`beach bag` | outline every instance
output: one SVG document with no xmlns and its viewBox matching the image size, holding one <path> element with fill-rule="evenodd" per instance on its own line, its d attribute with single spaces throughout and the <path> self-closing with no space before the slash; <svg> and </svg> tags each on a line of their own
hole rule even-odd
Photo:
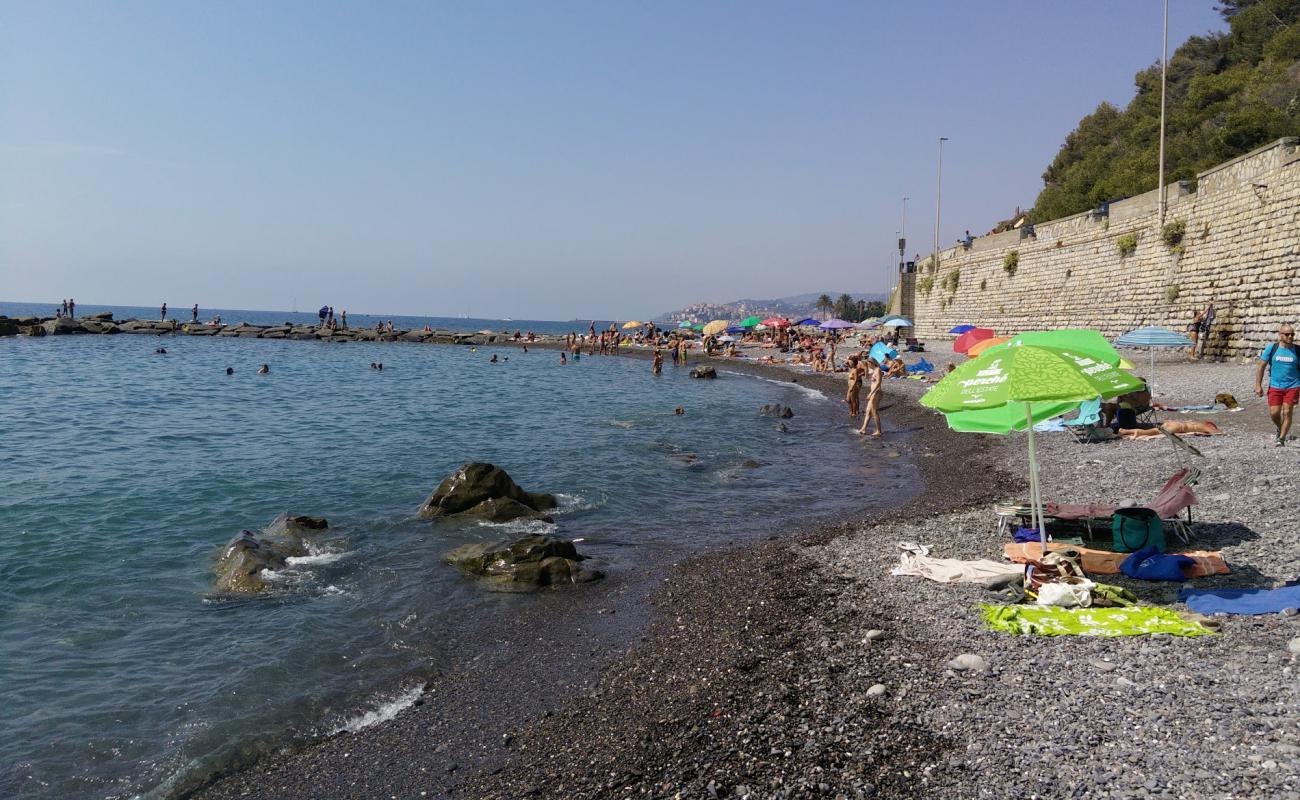
<svg viewBox="0 0 1300 800">
<path fill-rule="evenodd" d="M 1092 591 L 1095 585 L 1092 581 L 1083 578 L 1071 577 L 1063 577 L 1054 582 L 1045 584 L 1040 587 L 1036 601 L 1037 605 L 1067 607 L 1088 607 L 1093 604 Z"/>
<path fill-rule="evenodd" d="M 1185 555 L 1161 553 L 1152 546 L 1133 553 L 1121 564 L 1121 571 L 1127 576 L 1143 580 L 1162 581 L 1183 581 L 1187 579 L 1183 572 L 1183 567 L 1195 565 L 1195 560 Z"/>
<path fill-rule="evenodd" d="M 1162 520 L 1153 509 L 1136 507 L 1119 509 L 1114 514 L 1112 520 L 1113 550 L 1117 552 L 1132 552 L 1151 547 L 1163 553 L 1166 547 Z"/>
<path fill-rule="evenodd" d="M 1084 574 L 1081 565 L 1082 553 L 1072 548 L 1050 551 L 1035 561 L 1026 562 L 1023 585 L 1025 590 L 1037 593 L 1043 585 L 1070 579 L 1084 579 Z"/>
<path fill-rule="evenodd" d="M 1215 398 L 1215 404 L 1221 404 L 1230 410 L 1235 409 L 1240 405 L 1232 394 L 1228 393 L 1218 393 Z"/>
</svg>

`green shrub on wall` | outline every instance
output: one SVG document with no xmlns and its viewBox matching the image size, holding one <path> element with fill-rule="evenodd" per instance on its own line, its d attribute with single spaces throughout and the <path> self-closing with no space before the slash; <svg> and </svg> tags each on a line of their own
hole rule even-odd
<svg viewBox="0 0 1300 800">
<path fill-rule="evenodd" d="M 1166 246 L 1172 249 L 1180 245 L 1186 233 L 1186 224 L 1184 220 L 1176 220 L 1163 226 L 1161 234 L 1162 239 Z"/>
<path fill-rule="evenodd" d="M 982 279 L 979 285 L 979 289 L 982 291 L 986 290 L 987 283 L 987 279 Z"/>
<path fill-rule="evenodd" d="M 1012 250 L 1005 255 L 1003 261 L 1003 268 L 1007 275 L 1014 276 L 1018 268 L 1019 258 L 1018 250 Z"/>
<path fill-rule="evenodd" d="M 916 283 L 917 289 L 922 292 L 925 296 L 929 296 L 933 288 L 934 283 L 934 279 L 932 275 L 927 275 L 918 279 Z"/>
<path fill-rule="evenodd" d="M 1171 284 L 1165 288 L 1164 293 L 1165 302 L 1171 304 L 1177 300 L 1180 294 L 1180 287 L 1176 284 Z"/>
<path fill-rule="evenodd" d="M 960 269 L 955 269 L 944 276 L 941 285 L 943 289 L 951 294 L 955 293 L 960 283 Z"/>
<path fill-rule="evenodd" d="M 1117 239 L 1116 243 L 1118 251 L 1121 257 L 1125 257 L 1135 252 L 1137 244 L 1137 238 L 1135 234 L 1130 233 L 1122 236 Z"/>
</svg>

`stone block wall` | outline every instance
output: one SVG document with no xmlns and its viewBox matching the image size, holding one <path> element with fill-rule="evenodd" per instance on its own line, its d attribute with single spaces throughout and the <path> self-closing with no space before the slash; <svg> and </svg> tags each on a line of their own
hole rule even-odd
<svg viewBox="0 0 1300 800">
<path fill-rule="evenodd" d="M 1005 333 L 1067 327 L 1097 328 L 1110 339 L 1136 327 L 1155 325 L 1183 331 L 1195 312 L 1214 300 L 1218 314 L 1205 352 L 1212 357 L 1233 357 L 1257 351 L 1274 338 L 1280 322 L 1300 322 L 1300 139 L 1281 140 L 1199 174 L 1196 189 L 1177 184 L 1167 187 L 1166 224 L 1181 222 L 1186 228 L 1180 247 L 1170 247 L 1163 241 L 1156 191 L 1111 204 L 1107 216 L 1089 212 L 1037 225 L 1032 233 L 1016 231 L 976 238 L 969 249 L 959 245 L 939 252 L 936 272 L 933 256 L 922 264 L 914 280 L 900 282 L 899 305 L 913 309 L 917 337 L 938 342 L 953 338 L 947 331 L 960 323 L 973 323 Z M 1130 254 L 1121 254 L 1120 242 L 1131 236 L 1137 245 Z"/>
</svg>

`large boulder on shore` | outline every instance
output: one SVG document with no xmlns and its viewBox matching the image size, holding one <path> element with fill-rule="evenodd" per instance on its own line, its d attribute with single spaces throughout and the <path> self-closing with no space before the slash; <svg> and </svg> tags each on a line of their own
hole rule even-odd
<svg viewBox="0 0 1300 800">
<path fill-rule="evenodd" d="M 504 522 L 519 519 L 536 519 L 552 521 L 545 511 L 556 507 L 555 497 L 549 494 L 527 492 L 517 485 L 504 470 L 486 462 L 474 462 L 465 465 L 442 481 L 418 512 L 420 518 L 433 518 L 460 515 L 470 516 L 492 522 Z"/>
<path fill-rule="evenodd" d="M 5 317 L 0 317 L 0 336 L 16 336 L 20 331 L 19 325 L 15 321 Z"/>
<path fill-rule="evenodd" d="M 579 555 L 572 541 L 538 535 L 530 535 L 510 543 L 470 544 L 459 547 L 446 554 L 446 560 L 464 572 L 482 580 L 485 586 L 492 591 L 513 592 L 530 592 L 546 587 L 572 585 L 597 580 L 605 576 L 600 571 L 584 569 L 579 563 L 587 558 Z"/>
<path fill-rule="evenodd" d="M 244 594 L 265 592 L 273 587 L 265 573 L 286 568 L 288 558 L 309 555 L 307 541 L 329 527 L 325 518 L 281 514 L 260 533 L 244 530 L 227 543 L 219 555 L 215 568 L 217 592 Z"/>
<path fill-rule="evenodd" d="M 689 374 L 691 378 L 704 379 L 716 379 L 717 375 L 715 367 L 705 365 L 693 368 Z"/>
<path fill-rule="evenodd" d="M 43 327 L 47 335 L 59 335 L 80 334 L 85 332 L 80 323 L 68 317 L 63 317 L 49 320 L 43 323 Z"/>
</svg>

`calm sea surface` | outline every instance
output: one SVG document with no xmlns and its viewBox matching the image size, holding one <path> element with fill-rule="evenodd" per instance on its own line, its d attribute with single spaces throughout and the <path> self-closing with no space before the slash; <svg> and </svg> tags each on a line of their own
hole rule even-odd
<svg viewBox="0 0 1300 800">
<path fill-rule="evenodd" d="M 638 561 L 664 563 L 694 551 L 910 495 L 915 479 L 911 466 L 848 433 L 841 406 L 801 387 L 732 374 L 700 382 L 670 366 L 657 378 L 642 360 L 590 357 L 561 368 L 553 351 L 368 343 L 351 344 L 121 335 L 0 339 L 0 746 L 0 797 L 160 797 L 255 742 L 322 734 L 362 723 L 408 700 L 441 658 L 439 644 L 447 630 L 536 597 L 487 594 L 439 561 L 457 544 L 518 534 L 524 528 L 416 521 L 415 509 L 445 475 L 468 460 L 488 460 L 506 468 L 526 489 L 557 492 L 562 502 L 554 533 L 586 539 L 581 546 L 616 581 Z M 318 554 L 281 575 L 281 589 L 267 598 L 232 600 L 211 595 L 213 555 L 242 528 L 260 529 L 281 511 L 326 516 L 332 533 Z M 755 409 L 767 401 L 791 404 L 798 413 L 784 433 Z M 488 364 L 493 351 L 509 362 Z"/>
</svg>

